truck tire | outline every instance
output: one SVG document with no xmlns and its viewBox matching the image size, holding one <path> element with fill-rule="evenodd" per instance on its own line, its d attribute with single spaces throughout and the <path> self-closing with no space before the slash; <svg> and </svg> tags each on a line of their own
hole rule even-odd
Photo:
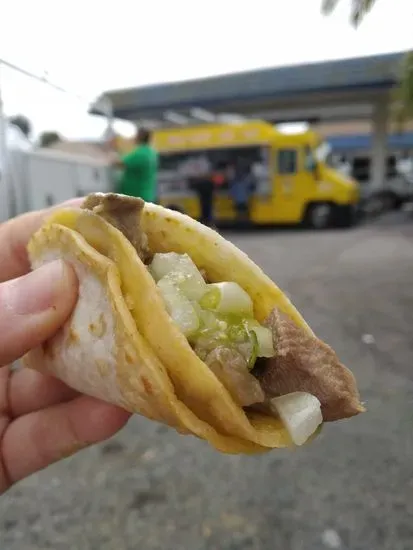
<svg viewBox="0 0 413 550">
<path fill-rule="evenodd" d="M 304 220 L 306 226 L 314 229 L 321 230 L 325 229 L 331 226 L 332 221 L 333 217 L 333 204 L 326 202 L 310 203 L 307 208 Z"/>
<path fill-rule="evenodd" d="M 389 193 L 383 193 L 382 195 L 383 211 L 385 212 L 389 211 L 396 210 L 399 202 L 399 200 L 396 194 L 391 192 L 387 192 Z"/>
<path fill-rule="evenodd" d="M 367 205 L 369 210 L 369 214 L 377 215 L 397 209 L 397 207 L 399 200 L 398 196 L 394 193 L 390 191 L 380 191 L 372 194 L 368 199 Z"/>
</svg>

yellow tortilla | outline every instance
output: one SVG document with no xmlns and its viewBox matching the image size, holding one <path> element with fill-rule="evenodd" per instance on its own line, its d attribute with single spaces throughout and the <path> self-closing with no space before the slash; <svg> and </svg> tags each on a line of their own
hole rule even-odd
<svg viewBox="0 0 413 550">
<path fill-rule="evenodd" d="M 227 390 L 203 361 L 196 356 L 185 337 L 171 320 L 153 279 L 130 243 L 122 233 L 97 215 L 85 210 L 72 209 L 54 212 L 45 229 L 47 234 L 58 224 L 81 234 L 90 246 L 115 264 L 119 272 L 122 294 L 139 331 L 169 375 L 177 396 L 196 416 L 220 433 L 252 442 L 260 446 L 271 448 L 291 445 L 290 437 L 279 419 L 258 413 L 246 413 L 233 399 Z M 230 280 L 236 282 L 248 292 L 253 300 L 256 317 L 261 322 L 274 307 L 278 307 L 307 330 L 311 330 L 280 289 L 242 252 L 215 232 L 184 215 L 150 204 L 145 204 L 142 222 L 152 252 L 174 251 L 188 253 L 199 267 L 205 269 L 211 281 Z"/>
<path fill-rule="evenodd" d="M 79 299 L 71 317 L 53 338 L 40 347 L 28 353 L 24 360 L 28 367 L 53 374 L 75 389 L 118 405 L 130 411 L 173 427 L 182 434 L 192 434 L 207 441 L 220 451 L 228 453 L 258 453 L 269 450 L 253 442 L 221 433 L 194 413 L 177 395 L 167 371 L 139 331 L 129 308 L 134 297 L 123 290 L 130 285 L 124 285 L 117 266 L 112 259 L 118 247 L 122 257 L 122 246 L 131 255 L 131 251 L 121 239 L 122 235 L 118 232 L 111 248 L 113 252 L 106 257 L 90 245 L 79 232 L 68 229 L 78 217 L 81 211 L 60 211 L 54 219 L 35 234 L 28 247 L 32 267 L 37 268 L 60 257 L 73 266 L 79 280 Z M 281 427 L 273 441 L 281 448 L 291 443 Z M 133 266 L 130 283 L 137 274 L 147 270 L 131 256 Z M 140 309 L 137 302 L 132 313 Z M 59 217 L 63 224 L 55 223 Z M 106 230 L 112 232 L 111 228 L 105 226 Z"/>
</svg>

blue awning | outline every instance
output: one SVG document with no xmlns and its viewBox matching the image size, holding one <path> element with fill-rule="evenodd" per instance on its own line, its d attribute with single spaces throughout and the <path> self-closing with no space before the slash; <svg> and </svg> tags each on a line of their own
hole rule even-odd
<svg viewBox="0 0 413 550">
<path fill-rule="evenodd" d="M 331 145 L 333 149 L 337 151 L 366 150 L 371 149 L 372 145 L 372 136 L 369 134 L 360 135 L 342 135 L 328 136 L 326 139 Z M 393 134 L 388 136 L 387 145 L 389 149 L 413 149 L 413 132 L 407 132 L 402 134 Z"/>
</svg>

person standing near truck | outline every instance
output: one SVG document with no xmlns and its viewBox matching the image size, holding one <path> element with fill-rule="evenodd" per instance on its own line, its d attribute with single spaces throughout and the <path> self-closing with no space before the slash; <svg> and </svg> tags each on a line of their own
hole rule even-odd
<svg viewBox="0 0 413 550">
<path fill-rule="evenodd" d="M 152 136 L 150 129 L 140 127 L 136 133 L 134 149 L 128 153 L 114 159 L 113 164 L 123 170 L 117 187 L 117 192 L 134 197 L 139 197 L 148 202 L 155 202 L 157 198 L 157 188 L 158 154 L 151 144 Z"/>
<path fill-rule="evenodd" d="M 191 170 L 191 174 L 189 178 L 189 186 L 196 194 L 198 198 L 200 215 L 198 220 L 203 224 L 211 227 L 214 223 L 214 192 L 213 171 L 211 163 L 205 154 L 195 159 Z"/>
<path fill-rule="evenodd" d="M 249 204 L 251 196 L 254 190 L 254 177 L 252 173 L 252 168 L 249 162 L 245 161 L 241 158 L 229 172 L 229 193 L 232 199 L 237 221 L 241 222 L 245 222 L 249 220 Z"/>
</svg>

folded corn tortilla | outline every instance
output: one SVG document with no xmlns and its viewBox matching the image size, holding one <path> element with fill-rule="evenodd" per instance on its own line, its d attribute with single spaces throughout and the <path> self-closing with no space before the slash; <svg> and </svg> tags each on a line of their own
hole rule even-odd
<svg viewBox="0 0 413 550">
<path fill-rule="evenodd" d="M 191 433 L 206 440 L 220 451 L 253 453 L 292 445 L 292 439 L 276 410 L 269 406 L 273 398 L 296 392 L 307 392 L 319 398 L 324 421 L 350 417 L 363 411 L 354 377 L 339 361 L 334 351 L 318 339 L 285 295 L 250 258 L 216 232 L 182 214 L 140 200 L 113 194 L 93 194 L 86 199 L 81 209 L 66 209 L 55 212 L 33 237 L 28 248 L 33 269 L 58 257 L 72 263 L 80 282 L 79 299 L 72 316 L 58 334 L 44 345 L 28 354 L 26 364 L 31 367 L 48 371 L 78 390 L 117 404 L 129 410 L 173 427 L 182 433 Z M 276 351 L 274 357 L 258 360 L 251 372 L 246 371 L 234 381 L 231 375 L 234 358 L 229 349 L 220 349 L 219 365 L 203 360 L 173 320 L 148 266 L 154 254 L 169 253 L 188 254 L 209 283 L 230 281 L 238 284 L 252 298 L 254 318 L 272 331 Z M 260 395 L 255 404 L 254 395 Z"/>
</svg>

